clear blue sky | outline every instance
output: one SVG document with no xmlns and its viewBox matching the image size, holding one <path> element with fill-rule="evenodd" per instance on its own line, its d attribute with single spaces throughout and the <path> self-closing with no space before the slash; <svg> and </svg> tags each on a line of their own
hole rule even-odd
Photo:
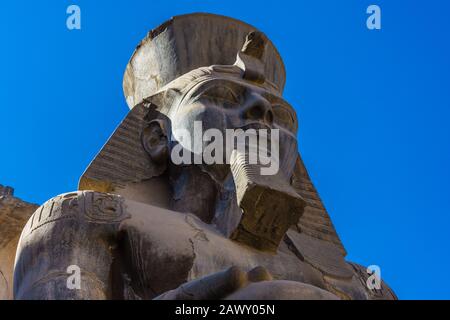
<svg viewBox="0 0 450 320">
<path fill-rule="evenodd" d="M 378 264 L 383 276 L 401 298 L 450 298 L 450 279 L 447 273 L 450 266 L 450 45 L 450 1 L 362 0 L 256 1 L 212 0 L 141 1 L 61 0 L 21 1 L 0 1 L 1 64 L 0 107 L 0 184 L 15 186 L 17 196 L 39 204 L 58 194 L 76 189 L 79 176 L 128 110 L 122 92 L 122 76 L 127 62 L 135 47 L 146 32 L 174 15 L 199 11 L 228 15 L 245 21 L 264 31 L 278 47 L 287 67 L 286 99 L 297 109 L 300 121 L 299 142 L 303 158 L 348 251 L 348 259 L 365 265 Z M 382 31 L 370 31 L 365 27 L 366 7 L 376 3 L 382 8 Z M 69 31 L 66 27 L 66 7 L 71 4 L 80 5 L 82 12 L 82 31 Z"/>
</svg>

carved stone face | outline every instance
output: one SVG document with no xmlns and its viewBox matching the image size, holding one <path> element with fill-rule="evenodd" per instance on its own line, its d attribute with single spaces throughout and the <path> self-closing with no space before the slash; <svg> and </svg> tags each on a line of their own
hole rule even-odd
<svg viewBox="0 0 450 320">
<path fill-rule="evenodd" d="M 195 121 L 201 122 L 203 132 L 209 129 L 217 129 L 226 137 L 225 129 L 279 129 L 280 135 L 280 167 L 287 177 L 291 175 L 297 155 L 297 141 L 296 136 L 298 125 L 295 112 L 291 106 L 279 96 L 262 87 L 256 85 L 239 77 L 224 76 L 223 78 L 214 78 L 203 81 L 199 81 L 188 90 L 170 116 L 172 124 L 172 131 L 179 142 L 183 145 L 182 139 L 178 140 L 177 132 L 187 131 L 193 139 L 188 143 L 184 142 L 183 147 L 192 152 L 199 151 L 194 149 L 194 141 L 195 137 L 194 126 Z"/>
</svg>

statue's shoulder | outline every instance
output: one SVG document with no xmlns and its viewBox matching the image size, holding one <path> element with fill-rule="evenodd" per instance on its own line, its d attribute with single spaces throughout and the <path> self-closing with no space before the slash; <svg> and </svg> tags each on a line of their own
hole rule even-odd
<svg viewBox="0 0 450 320">
<path fill-rule="evenodd" d="M 42 298 L 73 299 L 92 297 L 99 299 L 105 298 L 108 294 L 102 285 L 108 283 L 108 274 L 114 259 L 112 249 L 115 245 L 120 224 L 128 215 L 124 207 L 124 201 L 122 197 L 112 194 L 89 191 L 77 191 L 60 195 L 50 199 L 42 205 L 31 215 L 22 232 L 17 248 L 14 275 L 14 296 L 19 299 L 38 299 Z M 70 266 L 75 266 L 83 270 L 82 278 L 86 286 L 84 291 L 72 290 L 67 290 L 67 271 Z"/>
<path fill-rule="evenodd" d="M 117 225 L 129 216 L 124 207 L 124 199 L 120 196 L 112 194 L 92 191 L 76 191 L 59 195 L 48 200 L 42 205 L 32 214 L 24 228 L 22 233 L 22 237 L 26 237 L 31 235 L 36 232 L 48 231 L 49 229 L 53 229 L 59 225 L 64 225 L 64 229 L 71 225 L 84 225 L 88 226 L 103 225 Z"/>
</svg>

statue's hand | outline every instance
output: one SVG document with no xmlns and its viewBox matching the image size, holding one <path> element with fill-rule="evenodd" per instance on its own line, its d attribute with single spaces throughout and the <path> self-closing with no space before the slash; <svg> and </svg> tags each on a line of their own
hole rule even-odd
<svg viewBox="0 0 450 320">
<path fill-rule="evenodd" d="M 272 281 L 266 281 L 254 283 L 250 283 L 249 285 L 226 297 L 227 300 L 337 300 L 340 298 L 332 293 L 312 285 L 296 281 L 282 280 L 274 280 Z"/>
<path fill-rule="evenodd" d="M 231 267 L 223 271 L 216 273 L 188 282 L 173 290 L 167 292 L 155 298 L 159 300 L 211 300 L 216 299 L 239 300 L 333 300 L 339 299 L 336 295 L 314 286 L 299 282 L 283 280 L 274 280 L 268 271 L 263 267 L 257 267 L 248 272 L 243 271 L 240 267 Z"/>
<path fill-rule="evenodd" d="M 188 282 L 173 290 L 166 292 L 155 298 L 155 300 L 206 300 L 223 299 L 253 283 L 263 281 L 268 281 L 272 280 L 272 277 L 268 271 L 263 267 L 257 267 L 248 272 L 243 271 L 240 267 L 231 267 L 223 271 L 219 272 Z"/>
</svg>

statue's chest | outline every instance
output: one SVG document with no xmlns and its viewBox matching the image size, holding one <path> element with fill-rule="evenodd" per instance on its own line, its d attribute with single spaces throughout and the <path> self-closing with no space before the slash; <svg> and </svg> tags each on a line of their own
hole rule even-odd
<svg viewBox="0 0 450 320">
<path fill-rule="evenodd" d="M 207 236 L 207 238 L 191 239 L 192 246 L 195 256 L 192 267 L 189 273 L 189 280 L 202 277 L 209 274 L 223 270 L 231 266 L 238 266 L 247 272 L 258 266 L 264 266 L 272 275 L 276 279 L 299 281 L 304 282 L 304 263 L 288 250 L 280 250 L 276 253 L 263 252 L 246 246 L 226 238 L 213 235 L 211 238 Z"/>
<path fill-rule="evenodd" d="M 285 249 L 280 250 L 275 254 L 263 252 L 246 246 L 238 242 L 230 240 L 214 230 L 211 226 L 192 221 L 188 218 L 179 216 L 166 216 L 164 220 L 152 215 L 151 219 L 132 219 L 127 222 L 124 243 L 124 254 L 128 271 L 128 275 L 131 279 L 131 285 L 137 295 L 146 298 L 151 298 L 164 292 L 175 288 L 185 282 L 221 271 L 232 266 L 237 266 L 247 271 L 259 266 L 265 267 L 272 275 L 276 279 L 299 281 L 304 282 L 304 264 L 292 253 Z"/>
</svg>

